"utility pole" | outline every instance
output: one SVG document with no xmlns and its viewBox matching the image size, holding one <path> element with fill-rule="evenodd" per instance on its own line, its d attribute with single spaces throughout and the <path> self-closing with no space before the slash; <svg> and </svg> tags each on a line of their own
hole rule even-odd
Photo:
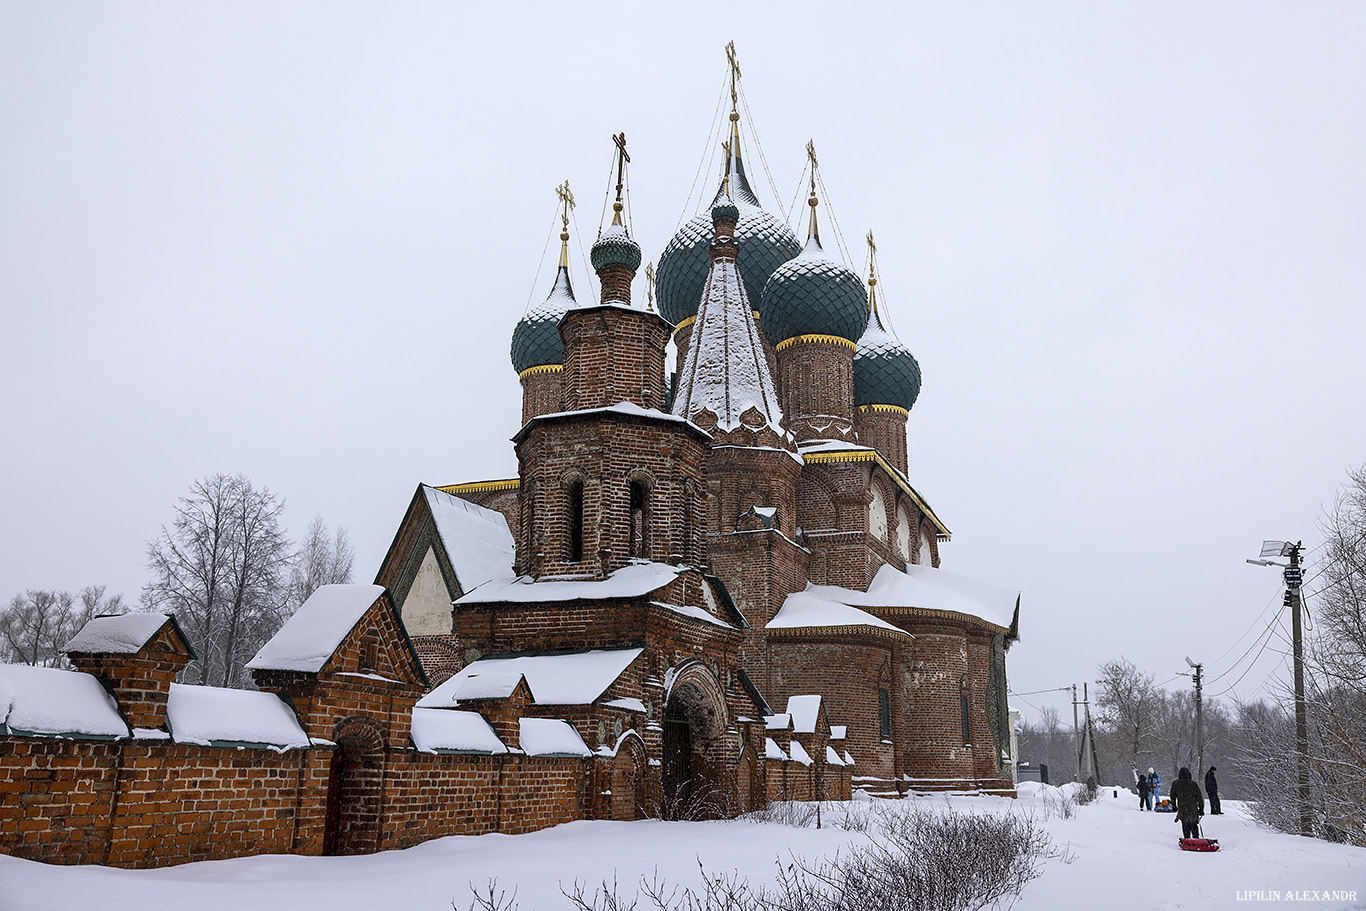
<svg viewBox="0 0 1366 911">
<path fill-rule="evenodd" d="M 1301 566 L 1302 542 L 1296 542 L 1289 550 L 1290 565 L 1283 570 L 1286 588 L 1285 605 L 1292 609 L 1292 639 L 1295 709 L 1297 778 L 1300 813 L 1300 834 L 1309 837 L 1312 833 L 1308 763 L 1307 724 L 1302 653 L 1301 588 L 1303 577 Z"/>
<path fill-rule="evenodd" d="M 1300 835 L 1312 836 L 1308 759 L 1308 745 L 1303 663 L 1302 624 L 1301 619 L 1303 574 L 1301 563 L 1303 551 L 1302 542 L 1268 541 L 1263 542 L 1260 558 L 1245 561 L 1258 566 L 1282 566 L 1285 586 L 1284 605 L 1292 610 L 1292 637 L 1296 738 L 1296 771 L 1300 821 Z M 1267 557 L 1289 556 L 1289 564 L 1280 564 Z"/>
<path fill-rule="evenodd" d="M 1196 777 L 1199 780 L 1203 766 L 1203 740 L 1202 717 L 1202 673 L 1203 665 L 1192 661 L 1188 656 L 1184 660 L 1193 671 L 1192 675 L 1195 689 L 1196 733 L 1197 764 Z M 1185 672 L 1177 672 L 1185 676 Z"/>
<path fill-rule="evenodd" d="M 1074 722 L 1074 750 L 1075 758 L 1074 781 L 1080 781 L 1081 757 L 1081 745 L 1078 721 L 1078 703 L 1076 689 L 1076 684 L 1071 685 Z"/>
</svg>

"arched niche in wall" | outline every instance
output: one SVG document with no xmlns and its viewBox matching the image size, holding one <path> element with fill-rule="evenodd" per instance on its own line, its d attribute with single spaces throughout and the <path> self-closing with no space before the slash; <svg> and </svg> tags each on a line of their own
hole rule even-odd
<svg viewBox="0 0 1366 911">
<path fill-rule="evenodd" d="M 871 496 L 868 507 L 868 528 L 871 535 L 879 540 L 886 541 L 888 537 L 888 520 L 887 497 L 880 484 L 875 481 L 871 485 Z"/>
</svg>

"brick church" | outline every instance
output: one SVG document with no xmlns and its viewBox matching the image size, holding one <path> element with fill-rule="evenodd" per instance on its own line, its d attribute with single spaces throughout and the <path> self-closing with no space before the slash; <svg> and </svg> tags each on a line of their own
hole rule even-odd
<svg viewBox="0 0 1366 911">
<path fill-rule="evenodd" d="M 172 614 L 134 613 L 93 619 L 64 649 L 72 670 L 0 664 L 0 852 L 49 861 L 142 867 L 259 853 L 348 854 L 399 848 L 444 835 L 523 832 L 576 819 L 703 818 L 734 815 L 777 800 L 848 799 L 855 788 L 884 797 L 939 790 L 1013 794 L 1004 652 L 1017 637 L 1019 595 L 939 568 L 949 530 L 911 481 L 906 422 L 920 392 L 920 366 L 879 314 L 874 258 L 866 282 L 822 244 L 814 153 L 805 243 L 760 204 L 747 177 L 735 104 L 716 196 L 663 249 L 644 303 L 632 292 L 643 257 L 625 216 L 625 138 L 619 140 L 615 212 L 590 249 L 601 295 L 580 302 L 570 282 L 566 207 L 558 270 L 547 298 L 512 327 L 511 358 L 523 391 L 516 477 L 416 489 L 373 584 L 322 586 L 249 663 L 256 691 L 177 684 L 196 652 Z"/>
<path fill-rule="evenodd" d="M 920 391 L 920 367 L 879 315 L 875 273 L 864 281 L 821 243 L 814 157 L 806 241 L 761 207 L 745 171 L 739 113 L 732 107 L 724 171 L 712 203 L 674 235 L 657 262 L 657 303 L 632 295 L 643 254 L 623 218 L 624 147 L 620 152 L 613 219 L 590 248 L 601 296 L 581 302 L 570 283 L 566 216 L 558 270 L 545 303 L 530 310 L 512 331 L 511 358 L 522 388 L 522 427 L 514 437 L 518 477 L 418 489 L 376 578 L 392 595 L 431 679 L 446 680 L 426 702 L 453 701 L 488 675 L 591 651 L 633 655 L 599 700 L 568 713 L 592 745 L 611 749 L 627 733 L 638 737 L 645 777 L 656 776 L 665 815 L 723 792 L 748 791 L 741 720 L 779 715 L 793 697 L 816 697 L 855 763 L 854 782 L 880 794 L 943 788 L 1011 791 L 1004 652 L 1017 636 L 1018 596 L 940 569 L 940 549 L 950 532 L 908 478 L 907 419 Z M 562 695 L 528 677 L 534 702 L 554 705 Z"/>
</svg>

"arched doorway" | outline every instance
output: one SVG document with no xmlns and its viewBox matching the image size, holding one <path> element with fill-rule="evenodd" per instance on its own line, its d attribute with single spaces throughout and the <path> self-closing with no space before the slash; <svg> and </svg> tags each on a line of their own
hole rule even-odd
<svg viewBox="0 0 1366 911">
<path fill-rule="evenodd" d="M 364 854 L 378 850 L 380 837 L 381 798 L 383 778 L 383 734 L 372 720 L 361 718 L 348 718 L 339 723 L 334 730 L 333 739 L 337 745 L 333 752 L 329 774 L 328 796 L 323 853 L 330 855 Z"/>
<path fill-rule="evenodd" d="M 610 812 L 612 820 L 627 821 L 644 818 L 645 814 L 643 799 L 647 790 L 646 783 L 647 755 L 641 737 L 634 732 L 628 732 L 619 739 L 611 773 L 611 791 Z"/>
<path fill-rule="evenodd" d="M 724 790 L 724 759 L 720 756 L 723 733 L 728 725 L 728 715 L 723 691 L 711 671 L 702 663 L 692 663 L 678 673 L 669 692 L 662 721 L 663 735 L 662 779 L 662 815 L 667 819 L 703 819 L 723 816 L 730 801 Z"/>
</svg>

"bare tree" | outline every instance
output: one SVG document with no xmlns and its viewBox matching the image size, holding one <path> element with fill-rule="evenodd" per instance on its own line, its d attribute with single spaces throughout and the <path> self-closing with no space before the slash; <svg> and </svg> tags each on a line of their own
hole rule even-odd
<svg viewBox="0 0 1366 911">
<path fill-rule="evenodd" d="M 355 553 L 348 531 L 340 525 L 333 534 L 321 515 L 315 515 L 295 552 L 290 585 L 292 603 L 294 608 L 300 605 L 320 586 L 330 584 L 345 584 L 351 582 Z"/>
<path fill-rule="evenodd" d="M 1349 482 L 1336 497 L 1333 509 L 1320 519 L 1325 546 L 1318 578 L 1323 581 L 1311 600 L 1320 628 L 1312 643 L 1313 662 L 1315 669 L 1334 684 L 1366 694 L 1366 465 L 1349 473 Z"/>
<path fill-rule="evenodd" d="M 290 544 L 279 522 L 285 503 L 267 488 L 256 489 L 244 474 L 219 474 L 196 480 L 187 495 L 178 499 L 172 525 L 148 546 L 148 568 L 153 578 L 143 589 L 142 601 L 146 607 L 175 612 L 200 657 L 185 673 L 202 684 L 212 681 L 224 686 L 243 685 L 243 664 L 277 631 L 287 612 L 288 594 L 284 581 L 292 557 Z"/>
<path fill-rule="evenodd" d="M 66 591 L 44 590 L 30 590 L 14 596 L 7 607 L 0 609 L 0 660 L 11 663 L 48 666 L 62 666 L 65 662 L 63 647 L 92 617 L 101 614 L 124 612 L 122 595 L 105 597 L 106 585 L 85 587 L 78 595 Z"/>
<path fill-rule="evenodd" d="M 1156 745 L 1156 723 L 1162 694 L 1155 686 L 1153 675 L 1140 672 L 1134 664 L 1122 658 L 1100 664 L 1095 701 L 1099 712 L 1098 719 L 1103 728 L 1112 738 L 1102 738 L 1113 745 L 1112 761 L 1130 769 L 1145 766 Z M 1106 774 L 1116 774 L 1117 770 L 1111 768 Z"/>
</svg>

